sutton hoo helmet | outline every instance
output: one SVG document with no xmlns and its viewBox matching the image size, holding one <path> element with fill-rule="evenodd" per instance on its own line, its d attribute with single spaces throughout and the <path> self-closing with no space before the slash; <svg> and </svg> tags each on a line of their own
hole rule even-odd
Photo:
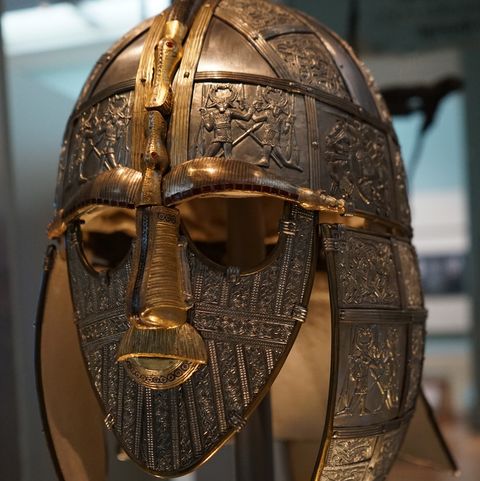
<svg viewBox="0 0 480 481">
<path fill-rule="evenodd" d="M 96 403 L 127 456 L 154 476 L 171 477 L 187 473 L 206 461 L 242 427 L 266 393 L 292 350 L 282 375 L 286 388 L 275 386 L 274 407 L 287 407 L 285 416 L 273 416 L 280 437 L 289 425 L 307 424 L 321 439 L 312 479 L 366 481 L 383 479 L 393 463 L 414 412 L 422 369 L 425 315 L 416 256 L 412 246 L 409 208 L 399 147 L 387 111 L 370 76 L 345 43 L 323 26 L 297 11 L 258 0 L 176 1 L 170 9 L 129 33 L 101 58 L 89 77 L 67 125 L 58 178 L 54 218 L 48 234 L 56 243 L 49 249 L 41 304 L 37 354 L 41 404 L 58 471 L 65 479 L 103 479 L 105 465 L 97 459 L 103 443 Z"/>
</svg>

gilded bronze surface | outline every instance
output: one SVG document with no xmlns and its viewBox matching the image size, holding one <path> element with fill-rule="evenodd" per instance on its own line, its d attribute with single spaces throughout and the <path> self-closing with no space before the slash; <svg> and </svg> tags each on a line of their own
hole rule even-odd
<svg viewBox="0 0 480 481">
<path fill-rule="evenodd" d="M 416 255 L 412 245 L 405 175 L 397 140 L 386 108 L 371 77 L 346 44 L 320 24 L 292 9 L 257 0 L 225 0 L 202 2 L 175 1 L 173 7 L 124 38 L 94 69 L 69 121 L 60 162 L 54 218 L 48 236 L 65 244 L 75 319 L 89 375 L 109 426 L 130 458 L 153 475 L 169 477 L 185 474 L 203 463 L 242 427 L 274 381 L 306 317 L 318 255 L 326 259 L 331 309 L 331 375 L 326 416 L 324 433 L 311 479 L 325 481 L 371 481 L 384 479 L 398 452 L 414 408 L 422 372 L 425 315 Z M 278 230 L 278 242 L 266 258 L 248 270 L 231 262 L 223 265 L 206 258 L 182 223 L 178 209 L 197 198 L 258 198 L 264 196 L 286 202 Z M 80 226 L 89 210 L 106 206 L 127 207 L 136 215 L 136 235 L 121 263 L 99 273 L 88 263 Z M 350 228 L 329 220 L 339 215 L 351 216 Z"/>
</svg>

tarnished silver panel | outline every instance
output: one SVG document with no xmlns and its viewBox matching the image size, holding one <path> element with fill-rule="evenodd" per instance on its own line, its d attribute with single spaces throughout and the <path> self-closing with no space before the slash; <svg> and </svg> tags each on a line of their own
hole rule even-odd
<svg viewBox="0 0 480 481">
<path fill-rule="evenodd" d="M 412 245 L 406 242 L 398 242 L 396 245 L 402 275 L 405 303 L 408 308 L 422 308 L 423 304 L 423 298 L 421 285 L 419 268 L 415 251 Z"/>
<path fill-rule="evenodd" d="M 334 436 L 329 447 L 321 480 L 354 479 L 360 481 L 382 479 L 388 473 L 400 447 L 418 390 L 423 357 L 425 312 L 423 308 L 416 259 L 410 243 L 389 236 L 357 231 L 340 226 L 326 225 L 322 227 L 324 248 L 327 256 L 329 279 L 334 295 L 332 299 L 335 331 L 334 352 L 338 352 L 333 358 L 336 389 L 330 395 L 335 407 L 332 422 Z"/>
<path fill-rule="evenodd" d="M 322 143 L 323 158 L 322 167 L 322 187 L 331 195 L 342 197 L 352 206 L 352 210 L 387 219 L 391 221 L 395 220 L 395 204 L 391 162 L 388 145 L 388 139 L 385 133 L 366 123 L 344 115 L 332 109 L 322 107 L 318 113 Z"/>
<path fill-rule="evenodd" d="M 319 88 L 327 92 L 340 97 L 349 98 L 344 82 L 331 56 L 327 50 L 313 33 L 300 33 L 298 34 L 289 34 L 278 36 L 271 40 L 270 43 L 287 65 L 291 78 L 299 81 L 304 84 Z"/>
<path fill-rule="evenodd" d="M 331 55 L 321 41 L 308 27 L 299 15 L 287 11 L 278 6 L 266 3 L 240 2 L 231 2 L 223 0 L 215 14 L 243 33 L 243 34 L 271 66 L 278 76 L 299 81 L 310 86 L 320 88 L 326 92 L 341 97 L 350 98 L 339 70 Z M 273 33 L 271 28 L 276 25 L 283 25 L 284 28 Z"/>
<path fill-rule="evenodd" d="M 265 37 L 265 32 L 270 31 L 280 25 L 287 25 L 301 28 L 303 25 L 297 16 L 277 5 L 265 2 L 254 2 L 247 0 L 223 0 L 217 10 L 216 15 L 221 16 L 225 15 L 233 17 L 235 16 L 247 26 Z"/>
<path fill-rule="evenodd" d="M 328 465 L 324 470 L 321 477 L 321 481 L 374 481 L 384 479 L 390 469 L 395 456 L 404 438 L 406 425 L 387 433 L 374 436 L 355 438 L 340 438 L 334 439 L 329 449 L 327 461 Z"/>
<path fill-rule="evenodd" d="M 59 183 L 62 187 L 61 203 L 58 207 L 64 207 L 72 196 L 83 184 L 108 170 L 112 170 L 118 167 L 130 165 L 130 135 L 131 123 L 132 91 L 126 93 L 113 95 L 100 102 L 86 108 L 73 119 L 64 156 L 62 156 L 59 172 Z"/>
<path fill-rule="evenodd" d="M 286 179 L 297 185 L 308 186 L 308 163 L 306 139 L 300 133 L 306 129 L 305 105 L 303 97 L 268 86 L 259 86 L 230 83 L 214 83 L 207 82 L 195 84 L 190 125 L 190 145 L 189 158 L 213 157 L 230 158 L 250 162 L 269 170 L 281 178 Z"/>
<path fill-rule="evenodd" d="M 404 399 L 404 410 L 407 411 L 414 408 L 416 399 L 420 389 L 420 385 L 425 345 L 425 327 L 421 324 L 415 324 L 410 327 L 409 334 L 407 377 Z"/>
<path fill-rule="evenodd" d="M 389 240 L 359 233 L 352 235 L 348 233 L 344 235 L 340 231 L 335 248 L 338 253 L 336 268 L 338 295 L 338 305 L 347 308 L 401 308 L 401 300 L 397 277 L 393 247 Z"/>
<path fill-rule="evenodd" d="M 274 77 L 275 75 L 267 61 L 260 57 L 254 47 L 239 33 L 233 28 L 224 22 L 217 18 L 213 18 L 210 24 L 208 33 L 205 38 L 204 45 L 199 61 L 197 71 L 225 71 L 249 73 Z M 219 44 L 225 47 L 223 51 L 218 48 Z M 228 52 L 228 56 L 223 52 Z"/>
<path fill-rule="evenodd" d="M 145 41 L 145 33 L 136 38 L 120 53 L 116 59 L 105 72 L 100 79 L 92 93 L 92 97 L 98 96 L 99 94 L 117 89 L 126 84 L 132 85 L 135 78 L 143 45 Z"/>
<path fill-rule="evenodd" d="M 359 426 L 375 424 L 394 419 L 398 416 L 403 385 L 407 331 L 406 325 L 396 322 L 381 325 L 358 321 L 351 324 L 342 326 L 339 348 L 341 352 L 348 354 L 341 358 L 339 363 L 337 393 L 335 409 L 335 426 Z"/>
</svg>

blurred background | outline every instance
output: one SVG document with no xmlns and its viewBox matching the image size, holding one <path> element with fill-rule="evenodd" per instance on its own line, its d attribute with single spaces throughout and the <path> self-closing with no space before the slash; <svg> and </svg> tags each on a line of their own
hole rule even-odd
<svg viewBox="0 0 480 481">
<path fill-rule="evenodd" d="M 480 227 L 477 217 L 480 210 L 480 31 L 480 1 L 474 0 L 318 0 L 285 0 L 288 4 L 310 13 L 348 40 L 372 71 L 391 108 L 408 173 L 416 246 L 419 254 L 429 316 L 424 385 L 462 468 L 462 480 L 477 481 L 480 470 L 480 441 L 474 430 L 480 428 Z M 33 365 L 35 312 L 41 277 L 43 255 L 46 244 L 45 228 L 51 217 L 59 149 L 66 120 L 93 64 L 112 42 L 142 20 L 162 10 L 170 3 L 165 0 L 73 0 L 67 1 L 3 0 L 1 22 L 3 59 L 0 63 L 0 420 L 2 443 L 0 451 L 0 480 L 43 481 L 56 479 L 39 421 Z M 436 480 L 451 479 L 448 475 L 413 471 L 407 476 L 400 466 L 393 471 L 391 480 Z M 137 471 L 112 465 L 112 481 L 149 479 Z M 231 463 L 227 453 L 216 465 L 200 472 L 198 479 L 212 479 L 210 469 L 225 471 Z"/>
</svg>

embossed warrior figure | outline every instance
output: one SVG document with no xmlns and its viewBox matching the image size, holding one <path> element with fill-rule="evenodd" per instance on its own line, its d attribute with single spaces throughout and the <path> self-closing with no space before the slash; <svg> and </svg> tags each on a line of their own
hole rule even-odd
<svg viewBox="0 0 480 481">
<path fill-rule="evenodd" d="M 378 405 L 379 399 L 381 402 L 381 396 L 377 396 L 383 389 L 379 379 L 381 371 L 380 353 L 378 343 L 374 331 L 370 328 L 360 328 L 355 331 L 353 346 L 353 353 L 349 355 L 348 369 L 348 373 L 344 387 L 340 399 L 340 405 L 344 405 L 337 412 L 337 416 L 351 416 L 356 414 L 363 416 L 377 412 L 381 409 L 381 405 Z M 371 397 L 369 403 L 369 398 L 372 393 L 376 404 L 375 406 L 371 406 Z"/>
<path fill-rule="evenodd" d="M 236 99 L 236 94 L 231 85 L 218 85 L 211 93 L 207 102 L 207 106 L 200 109 L 205 129 L 210 132 L 213 131 L 213 138 L 205 154 L 207 156 L 216 156 L 222 148 L 225 158 L 232 158 L 232 144 L 233 140 L 232 131 L 232 120 L 249 120 L 252 116 L 252 108 L 246 112 L 242 112 L 238 109 L 234 108 L 234 102 Z"/>
<path fill-rule="evenodd" d="M 167 478 L 186 475 L 207 461 L 236 435 L 243 436 L 258 405 L 271 393 L 274 434 L 291 449 L 293 481 L 379 481 L 385 479 L 405 438 L 418 437 L 418 425 L 437 454 L 443 451 L 423 396 L 419 396 L 423 356 L 425 316 L 401 156 L 388 113 L 367 71 L 344 42 L 332 32 L 300 12 L 262 0 L 175 0 L 170 8 L 127 34 L 103 56 L 90 75 L 67 125 L 58 179 L 38 320 L 37 357 L 40 401 L 47 439 L 61 481 L 105 481 L 108 474 L 103 425 L 113 433 L 126 458 L 153 476 Z M 295 441 L 316 441 L 318 446 L 307 470 Z"/>
<path fill-rule="evenodd" d="M 252 117 L 255 123 L 262 123 L 263 125 L 259 140 L 263 148 L 263 153 L 261 158 L 256 164 L 262 167 L 269 167 L 272 154 L 274 153 L 281 165 L 290 167 L 301 170 L 299 166 L 291 161 L 292 151 L 292 142 L 294 134 L 294 113 L 289 109 L 287 93 L 268 87 L 262 90 L 262 94 L 258 96 L 253 105 L 256 112 Z M 291 137 L 288 142 L 289 152 L 288 159 L 279 148 L 282 143 L 282 137 L 290 135 Z"/>
<path fill-rule="evenodd" d="M 69 166 L 68 177 L 68 182 L 71 183 L 77 181 L 77 175 L 80 181 L 84 181 L 88 180 L 87 167 L 87 160 L 94 149 L 93 140 L 94 129 L 93 128 L 93 123 L 95 112 L 92 110 L 87 113 L 84 113 L 80 121 L 80 127 L 75 134 L 72 142 L 75 147 L 75 152 L 72 157 L 72 161 Z"/>
<path fill-rule="evenodd" d="M 121 147 L 125 148 L 121 141 L 125 134 L 127 123 L 125 113 L 127 106 L 125 97 L 114 97 L 107 105 L 106 111 L 100 122 L 100 127 L 98 133 L 103 146 L 101 150 L 94 146 L 95 151 L 103 161 L 105 168 L 109 169 L 113 169 L 119 166 L 117 154 Z"/>
</svg>

